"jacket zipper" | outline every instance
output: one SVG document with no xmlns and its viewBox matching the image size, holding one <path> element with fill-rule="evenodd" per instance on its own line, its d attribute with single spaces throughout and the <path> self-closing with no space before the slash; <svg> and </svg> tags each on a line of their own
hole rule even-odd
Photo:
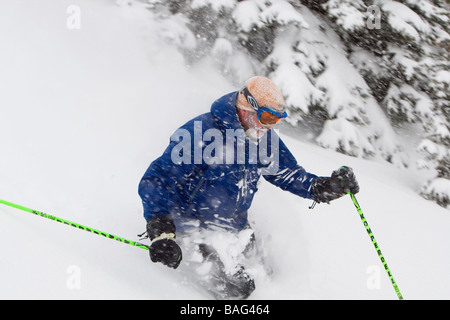
<svg viewBox="0 0 450 320">
<path fill-rule="evenodd" d="M 205 177 L 202 177 L 196 186 L 190 197 L 188 201 L 188 203 L 192 203 L 192 201 L 193 201 L 201 186 L 205 180 Z"/>
<path fill-rule="evenodd" d="M 241 189 L 239 190 L 238 199 L 235 211 L 238 210 L 241 205 L 243 200 L 246 196 L 248 192 L 247 187 L 248 189 L 248 183 L 247 181 L 249 173 L 249 169 L 245 169 L 243 175 L 243 181 Z"/>
</svg>

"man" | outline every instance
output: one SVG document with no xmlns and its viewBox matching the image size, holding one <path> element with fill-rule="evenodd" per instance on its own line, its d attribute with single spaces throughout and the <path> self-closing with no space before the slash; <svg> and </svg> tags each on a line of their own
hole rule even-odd
<svg viewBox="0 0 450 320">
<path fill-rule="evenodd" d="M 201 270 L 202 263 L 209 263 L 207 284 L 218 298 L 247 298 L 255 288 L 253 280 L 242 263 L 254 248 L 254 237 L 247 220 L 247 212 L 250 207 L 261 176 L 274 185 L 304 198 L 311 199 L 318 203 L 331 201 L 349 192 L 357 193 L 359 188 L 351 167 L 343 167 L 333 172 L 331 177 L 318 177 L 301 167 L 285 145 L 272 129 L 279 121 L 287 116 L 282 93 L 269 78 L 258 76 L 247 80 L 242 90 L 227 94 L 214 102 L 210 112 L 203 114 L 188 122 L 176 131 L 163 155 L 152 162 L 139 184 L 139 193 L 142 199 L 148 235 L 152 242 L 150 253 L 151 260 L 175 269 L 179 266 L 185 252 L 189 252 L 189 266 L 195 261 L 200 262 L 195 266 Z M 234 246 L 232 250 L 219 249 L 225 242 L 228 249 Z M 242 239 L 246 241 L 246 245 L 242 245 Z"/>
</svg>

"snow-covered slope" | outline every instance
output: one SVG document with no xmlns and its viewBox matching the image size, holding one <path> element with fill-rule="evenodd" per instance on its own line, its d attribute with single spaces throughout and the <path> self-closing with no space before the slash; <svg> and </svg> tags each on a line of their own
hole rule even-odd
<svg viewBox="0 0 450 320">
<path fill-rule="evenodd" d="M 18 0 L 0 3 L 0 111 L 0 144 L 2 148 L 0 160 L 0 198 L 134 240 L 146 228 L 136 186 L 147 165 L 163 151 L 173 130 L 195 115 L 206 112 L 214 99 L 235 89 L 208 66 L 186 68 L 180 55 L 170 47 L 160 42 L 157 36 L 161 27 L 140 10 L 119 8 L 108 0 L 78 0 L 81 29 L 68 30 L 66 23 L 72 11 L 66 12 L 73 1 L 59 0 L 33 1 Z M 9 207 L 0 206 L 0 299 L 209 299 L 205 295 L 187 286 L 182 278 L 182 268 L 175 271 L 151 262 L 146 251 L 62 225 Z M 349 197 L 309 210 L 310 202 L 282 191 L 263 181 L 250 212 L 250 218 L 273 270 L 272 279 L 259 282 L 251 299 L 396 299 L 395 293 Z M 450 243 L 448 211 L 419 197 L 416 192 L 424 178 L 421 173 L 396 169 L 388 164 L 353 158 L 312 146 L 285 135 L 282 129 L 281 135 L 299 161 L 307 170 L 320 175 L 329 175 L 331 171 L 344 164 L 354 167 L 361 189 L 357 197 L 405 299 L 450 299 Z"/>
</svg>

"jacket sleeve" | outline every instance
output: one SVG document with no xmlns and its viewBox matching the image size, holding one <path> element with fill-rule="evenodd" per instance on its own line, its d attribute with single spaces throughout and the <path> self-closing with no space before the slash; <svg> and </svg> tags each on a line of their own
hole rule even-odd
<svg viewBox="0 0 450 320">
<path fill-rule="evenodd" d="M 169 214 L 172 206 L 170 203 L 170 199 L 174 199 L 174 192 L 171 179 L 163 168 L 164 168 L 163 164 L 165 163 L 165 153 L 161 157 L 152 162 L 142 178 L 139 184 L 138 192 L 142 200 L 144 212 L 144 217 L 147 221 L 156 216 L 164 216 Z"/>
<path fill-rule="evenodd" d="M 147 221 L 156 216 L 164 216 L 170 214 L 171 212 L 179 210 L 180 203 L 176 191 L 177 185 L 179 180 L 195 171 L 198 165 L 193 164 L 193 156 L 189 155 L 191 162 L 185 163 L 178 163 L 172 159 L 172 153 L 179 142 L 172 140 L 162 155 L 151 163 L 140 181 L 138 191 L 142 201 L 144 212 L 144 217 Z M 177 148 L 174 152 L 180 152 Z"/>
<path fill-rule="evenodd" d="M 317 176 L 308 172 L 298 164 L 295 158 L 280 138 L 276 134 L 275 136 L 278 140 L 278 148 L 274 148 L 273 160 L 278 168 L 277 172 L 273 174 L 264 175 L 265 179 L 272 184 L 282 189 L 290 192 L 304 198 L 312 199 L 311 182 L 318 177 Z"/>
</svg>

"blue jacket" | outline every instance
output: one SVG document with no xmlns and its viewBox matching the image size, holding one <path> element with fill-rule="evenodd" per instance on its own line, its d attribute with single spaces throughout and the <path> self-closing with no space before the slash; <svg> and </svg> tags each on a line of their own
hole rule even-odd
<svg viewBox="0 0 450 320">
<path fill-rule="evenodd" d="M 235 105 L 237 91 L 220 98 L 213 103 L 210 112 L 200 115 L 179 128 L 171 138 L 171 142 L 162 155 L 151 163 L 140 182 L 138 191 L 143 203 L 145 219 L 170 214 L 174 220 L 177 231 L 184 231 L 188 226 L 201 227 L 212 225 L 238 230 L 244 228 L 247 222 L 247 211 L 250 207 L 261 175 L 269 182 L 276 186 L 305 198 L 312 198 L 310 187 L 311 183 L 317 176 L 307 172 L 299 165 L 294 157 L 274 131 L 270 130 L 266 133 L 267 143 L 258 145 L 241 135 L 233 133 L 243 133 L 242 127 L 238 118 Z M 260 155 L 265 153 L 267 157 L 255 158 L 255 154 Z M 275 155 L 270 161 L 266 161 L 271 154 Z"/>
</svg>

